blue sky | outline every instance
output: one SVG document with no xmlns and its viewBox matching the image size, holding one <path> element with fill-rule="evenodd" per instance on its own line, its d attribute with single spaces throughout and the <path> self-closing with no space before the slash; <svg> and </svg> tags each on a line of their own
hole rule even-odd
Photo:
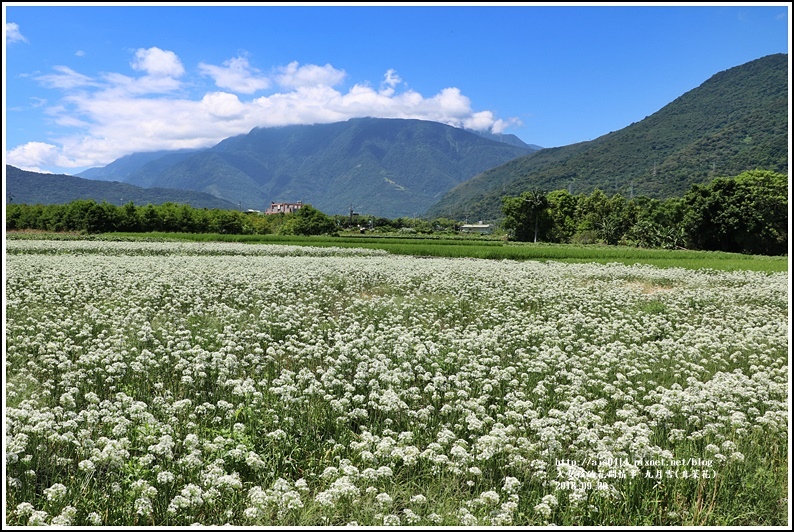
<svg viewBox="0 0 794 532">
<path fill-rule="evenodd" d="M 334 122 L 360 116 L 428 119 L 456 126 L 515 134 L 525 142 L 548 148 L 590 140 L 642 120 L 719 72 L 774 53 L 790 52 L 790 7 L 789 3 L 549 4 L 525 3 L 481 4 L 297 4 L 293 3 L 183 4 L 38 5 L 22 2 L 3 3 L 4 37 L 4 163 L 35 171 L 74 174 L 93 166 L 103 166 L 126 154 L 151 150 L 209 147 L 225 138 L 249 132 L 255 126 Z"/>
</svg>

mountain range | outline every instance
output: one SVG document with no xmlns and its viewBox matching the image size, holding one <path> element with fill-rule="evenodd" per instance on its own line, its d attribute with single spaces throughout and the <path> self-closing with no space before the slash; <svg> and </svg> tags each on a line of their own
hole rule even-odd
<svg viewBox="0 0 794 532">
<path fill-rule="evenodd" d="M 524 144 L 514 135 L 504 137 L 508 142 L 435 122 L 410 119 L 358 118 L 336 123 L 255 128 L 247 134 L 231 137 L 205 150 L 135 154 L 120 159 L 101 169 L 90 169 L 78 175 L 95 179 L 116 179 L 135 186 L 193 190 L 208 193 L 246 208 L 263 210 L 272 202 L 290 202 L 301 201 L 329 214 L 347 213 L 350 209 L 389 218 L 421 215 L 447 191 L 483 171 L 538 149 Z"/>
<path fill-rule="evenodd" d="M 717 177 L 732 177 L 748 170 L 761 169 L 788 174 L 789 125 L 788 118 L 788 54 L 773 54 L 718 73 L 653 114 L 621 130 L 609 133 L 591 141 L 555 148 L 547 148 L 490 169 L 453 188 L 426 212 L 426 217 L 445 216 L 457 219 L 497 219 L 501 217 L 501 197 L 518 195 L 535 187 L 545 191 L 565 189 L 574 194 L 592 192 L 596 187 L 610 195 L 618 193 L 626 197 L 642 195 L 658 199 L 681 196 L 694 184 L 708 182 Z"/>
<path fill-rule="evenodd" d="M 120 205 L 132 202 L 137 205 L 153 204 L 158 205 L 168 202 L 188 204 L 196 208 L 235 209 L 239 206 L 209 194 L 191 191 L 157 188 L 144 188 L 113 181 L 97 181 L 64 174 L 48 174 L 26 171 L 10 165 L 6 165 L 6 202 L 34 205 L 63 204 L 80 199 L 91 199 L 97 202 L 106 202 L 116 205 Z"/>
<path fill-rule="evenodd" d="M 764 169 L 788 174 L 788 54 L 773 54 L 721 72 L 643 120 L 590 141 L 550 149 L 527 144 L 514 135 L 478 133 L 428 121 L 408 119 L 359 118 L 336 123 L 252 129 L 248 134 L 231 137 L 208 149 L 135 153 L 121 158 L 104 167 L 86 170 L 76 177 L 41 174 L 10 172 L 6 191 L 19 203 L 64 202 L 75 196 L 106 199 L 115 204 L 120 197 L 138 203 L 172 201 L 194 205 L 264 210 L 272 202 L 305 202 L 329 214 L 359 212 L 384 217 L 421 216 L 497 220 L 501 217 L 501 198 L 536 188 L 546 191 L 566 189 L 575 194 L 589 193 L 597 187 L 607 193 L 663 199 L 684 194 L 692 185 L 723 176 L 735 176 L 747 170 Z M 135 194 L 154 193 L 157 199 L 132 199 Z"/>
</svg>

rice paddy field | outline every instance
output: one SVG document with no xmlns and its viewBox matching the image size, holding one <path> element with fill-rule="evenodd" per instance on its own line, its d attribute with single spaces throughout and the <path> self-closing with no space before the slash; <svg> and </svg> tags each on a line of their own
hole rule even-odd
<svg viewBox="0 0 794 532">
<path fill-rule="evenodd" d="M 359 247 L 199 242 L 7 240 L 5 274 L 5 464 L 4 519 L 6 525 L 139 526 L 550 526 L 784 526 L 789 523 L 789 272 L 670 267 L 638 264 L 408 256 Z"/>
</svg>

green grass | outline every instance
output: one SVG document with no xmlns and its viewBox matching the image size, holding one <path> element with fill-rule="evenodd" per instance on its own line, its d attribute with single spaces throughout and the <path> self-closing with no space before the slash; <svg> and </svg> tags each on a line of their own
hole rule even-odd
<svg viewBox="0 0 794 532">
<path fill-rule="evenodd" d="M 501 260 L 533 260 L 575 263 L 598 263 L 647 264 L 663 268 L 710 269 L 726 271 L 744 270 L 770 272 L 788 271 L 788 256 L 767 256 L 707 251 L 652 249 L 621 246 L 507 242 L 488 236 L 465 237 L 426 235 L 406 236 L 374 235 L 312 236 L 204 234 L 182 233 L 119 233 L 83 236 L 74 234 L 54 236 L 63 239 L 132 240 L 155 241 L 232 242 L 256 244 L 274 244 L 329 247 L 349 247 L 381 249 L 393 254 L 427 257 L 471 258 Z M 53 238 L 53 233 L 6 234 L 6 238 Z"/>
</svg>

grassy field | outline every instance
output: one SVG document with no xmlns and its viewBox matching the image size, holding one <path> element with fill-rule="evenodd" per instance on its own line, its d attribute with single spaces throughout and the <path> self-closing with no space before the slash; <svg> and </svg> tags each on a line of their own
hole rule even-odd
<svg viewBox="0 0 794 532">
<path fill-rule="evenodd" d="M 556 244 L 508 242 L 476 236 L 453 237 L 449 236 L 358 235 L 303 237 L 297 236 L 260 235 L 185 234 L 179 233 L 109 233 L 90 237 L 75 235 L 60 235 L 60 238 L 145 241 L 232 242 L 254 244 L 275 244 L 326 247 L 348 247 L 385 250 L 391 254 L 431 257 L 472 258 L 491 259 L 556 261 L 570 263 L 595 263 L 646 264 L 661 267 L 678 267 L 692 269 L 712 269 L 724 271 L 746 270 L 772 272 L 788 271 L 788 256 L 776 257 L 705 251 L 651 249 L 621 246 Z M 22 233 L 9 235 L 9 238 L 52 238 L 53 234 Z"/>
<path fill-rule="evenodd" d="M 150 234 L 147 241 L 105 235 L 102 239 L 11 239 L 6 242 L 6 351 L 5 355 L 6 525 L 141 526 L 509 526 L 785 526 L 789 521 L 788 275 L 784 272 L 623 264 L 604 256 L 605 264 L 559 260 L 472 260 L 442 254 L 467 248 L 538 251 L 552 246 L 394 241 L 421 257 L 356 247 L 352 239 L 288 239 L 245 243 L 174 241 Z"/>
</svg>

